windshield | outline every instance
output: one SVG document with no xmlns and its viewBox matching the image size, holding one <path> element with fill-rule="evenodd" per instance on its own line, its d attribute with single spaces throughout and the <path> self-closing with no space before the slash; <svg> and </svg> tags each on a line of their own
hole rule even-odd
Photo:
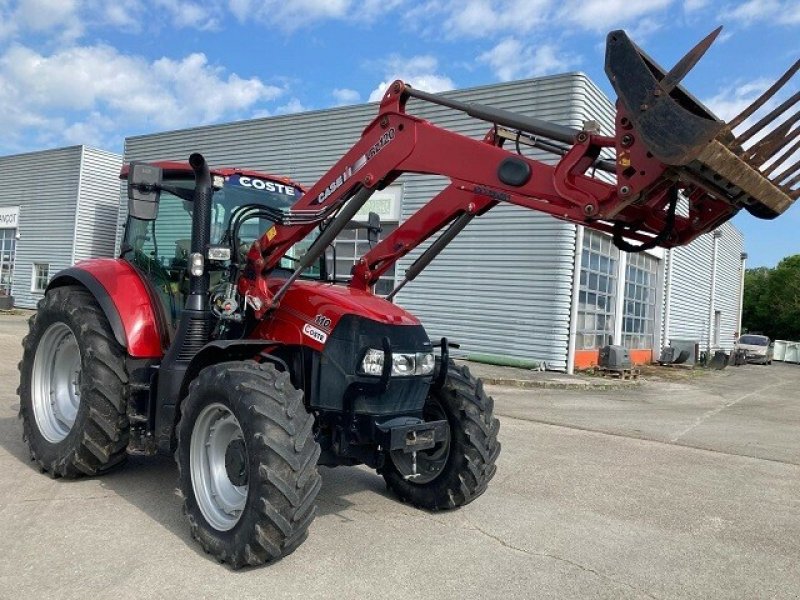
<svg viewBox="0 0 800 600">
<path fill-rule="evenodd" d="M 767 346 L 769 342 L 769 338 L 765 336 L 753 335 L 744 335 L 739 338 L 739 344 L 746 345 L 750 345 Z"/>
<path fill-rule="evenodd" d="M 233 175 L 226 178 L 222 189 L 215 191 L 213 199 L 211 234 L 212 245 L 220 243 L 231 224 L 231 216 L 236 209 L 248 205 L 257 205 L 286 211 L 301 197 L 302 191 L 290 185 L 243 175 Z M 259 218 L 245 220 L 238 231 L 239 239 L 248 246 L 267 231 L 273 223 L 270 219 Z"/>
</svg>

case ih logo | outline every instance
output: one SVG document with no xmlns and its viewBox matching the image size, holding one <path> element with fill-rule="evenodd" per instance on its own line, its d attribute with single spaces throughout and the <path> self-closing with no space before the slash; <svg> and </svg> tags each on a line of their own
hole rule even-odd
<svg viewBox="0 0 800 600">
<path fill-rule="evenodd" d="M 327 199 L 370 160 L 375 157 L 378 153 L 395 139 L 395 129 L 390 127 L 381 137 L 367 152 L 333 181 L 328 186 L 311 204 L 315 205 L 323 203 Z"/>
</svg>

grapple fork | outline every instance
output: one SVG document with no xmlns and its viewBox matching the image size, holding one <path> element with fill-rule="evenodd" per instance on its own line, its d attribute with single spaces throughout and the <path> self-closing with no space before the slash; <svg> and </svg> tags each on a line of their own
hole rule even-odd
<svg viewBox="0 0 800 600">
<path fill-rule="evenodd" d="M 618 96 L 620 109 L 624 111 L 632 129 L 655 159 L 669 167 L 675 178 L 688 184 L 687 196 L 707 195 L 726 202 L 735 210 L 743 207 L 757 217 L 773 218 L 787 210 L 800 195 L 800 161 L 796 161 L 800 147 L 800 111 L 795 110 L 800 98 L 800 91 L 796 91 L 737 136 L 734 131 L 769 103 L 782 88 L 791 82 L 800 68 L 800 60 L 794 63 L 787 72 L 739 115 L 726 124 L 678 83 L 706 51 L 718 33 L 718 28 L 698 44 L 669 73 L 631 41 L 624 31 L 613 31 L 608 35 L 605 70 Z"/>
</svg>

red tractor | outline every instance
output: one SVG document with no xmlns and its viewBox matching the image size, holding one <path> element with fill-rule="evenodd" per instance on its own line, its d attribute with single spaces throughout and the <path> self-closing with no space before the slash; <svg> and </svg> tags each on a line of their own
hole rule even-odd
<svg viewBox="0 0 800 600">
<path fill-rule="evenodd" d="M 321 482 L 316 465 L 366 465 L 379 471 L 399 499 L 428 510 L 459 508 L 481 495 L 496 472 L 499 424 L 482 384 L 450 359 L 447 339 L 432 343 L 418 319 L 392 301 L 397 290 L 415 277 L 470 221 L 501 203 L 512 203 L 612 233 L 618 246 L 628 250 L 685 244 L 716 227 L 743 208 L 760 217 L 775 218 L 798 197 L 796 167 L 776 168 L 798 149 L 782 150 L 797 133 L 797 114 L 746 149 L 731 132 L 797 71 L 799 62 L 751 109 L 733 123 L 723 123 L 677 84 L 714 38 L 709 37 L 667 73 L 619 31 L 609 34 L 606 69 L 618 95 L 615 136 L 602 136 L 589 124 L 582 131 L 489 107 L 455 102 L 393 82 L 359 141 L 310 190 L 284 178 L 237 169 L 210 169 L 201 155 L 193 154 L 187 163 L 132 164 L 122 171 L 128 185 L 129 213 L 119 258 L 86 261 L 55 275 L 30 324 L 21 365 L 20 412 L 32 458 L 54 478 L 101 474 L 122 462 L 128 453 L 176 453 L 185 512 L 193 535 L 206 551 L 235 568 L 271 562 L 293 551 L 306 538 Z M 339 281 L 326 269 L 325 250 L 375 191 L 408 172 L 446 175 L 452 183 L 360 259 L 347 280 Z M 492 123 L 482 142 L 449 132 L 404 111 L 410 96 L 446 106 Z M 378 278 L 397 260 L 439 232 L 387 299 L 372 293 Z M 544 149 L 560 157 L 553 165 L 527 158 L 521 147 Z M 788 108 L 784 104 L 743 135 L 747 140 Z M 374 239 L 380 226 L 373 218 L 365 225 Z"/>
</svg>

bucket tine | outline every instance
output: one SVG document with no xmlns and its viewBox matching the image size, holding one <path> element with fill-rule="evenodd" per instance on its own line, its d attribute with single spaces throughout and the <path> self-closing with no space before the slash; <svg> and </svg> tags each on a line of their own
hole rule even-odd
<svg viewBox="0 0 800 600">
<path fill-rule="evenodd" d="M 800 58 L 785 72 L 783 76 L 779 79 L 750 105 L 728 123 L 729 130 L 731 130 L 742 124 L 748 118 L 769 100 L 785 83 L 789 81 L 800 68 Z"/>
<path fill-rule="evenodd" d="M 790 167 L 772 180 L 776 182 L 787 189 L 791 189 L 796 184 L 800 181 L 800 160 L 799 160 Z M 787 178 L 793 175 L 795 176 L 790 179 Z"/>
<path fill-rule="evenodd" d="M 779 166 L 783 163 L 795 153 L 800 150 L 800 141 L 798 141 L 771 164 L 768 168 L 763 170 L 762 172 L 764 176 L 768 176 Z M 790 137 L 797 137 L 798 133 L 800 133 L 800 128 L 796 128 Z"/>
<path fill-rule="evenodd" d="M 790 120 L 777 127 L 771 132 L 747 150 L 746 154 L 748 161 L 754 166 L 759 166 L 763 164 L 787 145 L 791 143 L 800 132 L 800 128 L 796 128 L 790 132 L 789 131 L 794 122 Z M 794 121 L 800 118 L 800 114 L 793 116 Z"/>
<path fill-rule="evenodd" d="M 800 100 L 800 90 L 791 97 L 782 103 L 761 119 L 740 136 L 735 140 L 741 144 L 747 141 L 777 118 Z M 800 117 L 800 113 L 796 113 L 785 123 L 795 123 Z M 791 125 L 786 128 L 787 132 Z"/>
<path fill-rule="evenodd" d="M 660 82 L 660 86 L 666 94 L 670 94 L 674 88 L 697 63 L 713 43 L 721 31 L 723 26 L 720 26 L 710 33 L 677 62 L 675 66 L 664 76 Z"/>
</svg>

